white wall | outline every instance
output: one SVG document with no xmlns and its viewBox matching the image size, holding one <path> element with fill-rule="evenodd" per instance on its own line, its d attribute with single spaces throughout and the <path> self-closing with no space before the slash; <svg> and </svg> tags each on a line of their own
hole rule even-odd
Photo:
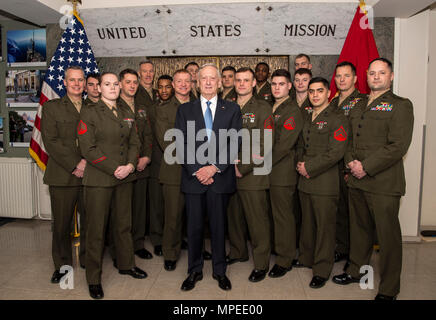
<svg viewBox="0 0 436 320">
<path fill-rule="evenodd" d="M 395 19 L 395 52 L 394 65 L 395 78 L 394 93 L 410 99 L 414 106 L 414 129 L 412 142 L 408 152 L 404 159 L 406 179 L 406 195 L 401 199 L 400 214 L 400 219 L 403 237 L 417 237 L 419 232 L 420 196 L 420 188 L 421 182 L 423 127 L 425 123 L 427 104 L 427 86 L 428 74 L 427 70 L 428 58 L 429 26 L 429 10 L 407 19 Z"/>
<path fill-rule="evenodd" d="M 436 60 L 436 10 L 432 10 L 430 13 L 430 19 L 429 28 L 430 32 L 429 37 L 429 49 L 428 82 L 427 87 L 428 89 L 426 117 L 426 132 L 425 155 L 424 175 L 423 184 L 421 226 L 436 226 L 436 142 Z"/>
</svg>

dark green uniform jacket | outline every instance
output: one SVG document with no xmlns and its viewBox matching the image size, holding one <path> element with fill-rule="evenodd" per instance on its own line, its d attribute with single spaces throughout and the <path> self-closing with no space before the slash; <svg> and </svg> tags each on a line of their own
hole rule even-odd
<svg viewBox="0 0 436 320">
<path fill-rule="evenodd" d="M 307 116 L 310 118 L 311 118 L 312 112 L 312 107 L 310 103 L 309 98 L 307 97 L 302 104 L 300 108 L 299 106 L 304 121 Z M 297 105 L 298 107 L 298 104 Z"/>
<path fill-rule="evenodd" d="M 172 141 L 164 141 L 164 136 L 166 131 L 170 129 L 174 129 L 176 118 L 178 108 L 181 104 L 177 98 L 174 96 L 164 104 L 158 106 L 156 110 L 156 136 L 160 147 L 162 152 L 164 152 L 167 146 L 174 142 Z M 160 183 L 164 184 L 175 185 L 180 185 L 181 181 L 181 174 L 182 166 L 176 163 L 170 164 L 166 163 L 164 158 L 162 158 L 159 175 L 159 179 Z M 175 149 L 173 155 L 175 158 Z"/>
<path fill-rule="evenodd" d="M 310 116 L 306 117 L 298 145 L 298 160 L 305 163 L 305 167 L 310 179 L 300 176 L 298 187 L 299 190 L 309 194 L 324 195 L 339 195 L 339 171 L 338 162 L 343 158 L 347 145 L 349 137 L 349 129 L 347 117 L 336 113 L 334 107 L 330 105 L 318 115 L 313 122 Z"/>
<path fill-rule="evenodd" d="M 224 97 L 223 96 L 223 92 L 221 92 L 219 93 L 219 97 L 226 100 L 234 102 L 236 102 L 237 96 L 237 94 L 234 87 L 233 87 L 228 94 Z"/>
<path fill-rule="evenodd" d="M 336 111 L 348 117 L 350 113 L 350 112 L 359 101 L 366 98 L 368 96 L 367 95 L 360 93 L 358 89 L 355 89 L 340 105 L 339 102 L 339 96 L 338 96 L 331 100 L 330 105 L 331 106 L 336 109 Z"/>
<path fill-rule="evenodd" d="M 273 114 L 273 129 L 274 133 L 273 156 L 273 164 L 272 171 L 270 175 L 270 184 L 276 186 L 296 186 L 298 177 L 295 168 L 296 146 L 298 138 L 303 126 L 303 121 L 300 110 L 295 101 L 289 98 L 279 106 Z"/>
<path fill-rule="evenodd" d="M 269 82 L 267 81 L 265 84 L 257 94 L 257 89 L 255 86 L 253 89 L 253 95 L 257 98 L 261 100 L 263 100 L 273 105 L 274 101 L 274 99 L 271 90 L 271 86 Z"/>
<path fill-rule="evenodd" d="M 254 158 L 261 159 L 265 157 L 264 142 L 264 132 L 267 126 L 272 123 L 272 112 L 270 104 L 264 101 L 257 99 L 253 96 L 245 105 L 241 110 L 242 116 L 242 128 L 250 130 L 250 141 L 242 144 L 243 149 L 239 154 L 238 159 L 242 161 L 242 151 L 247 150 L 250 157 L 250 163 L 245 164 L 241 163 L 237 164 L 239 172 L 244 176 L 237 180 L 237 190 L 264 190 L 269 188 L 269 175 L 254 175 L 252 170 L 256 167 L 263 167 L 265 163 L 255 164 L 253 161 Z M 251 134 L 253 129 L 260 129 L 260 139 L 255 139 L 255 135 Z M 252 145 L 260 145 L 259 149 L 260 153 L 256 153 Z"/>
<path fill-rule="evenodd" d="M 77 127 L 80 117 L 79 113 L 67 95 L 62 98 L 50 100 L 45 103 L 42 108 L 41 129 L 41 133 L 44 145 L 49 155 L 49 157 L 43 180 L 45 184 L 53 186 L 78 186 L 82 185 L 82 179 L 78 178 L 72 174 L 78 164 L 82 159 L 80 150 L 77 141 Z"/>
<path fill-rule="evenodd" d="M 125 112 L 135 119 L 136 128 L 140 144 L 139 149 L 139 157 L 147 157 L 151 159 L 152 149 L 152 133 L 148 114 L 146 109 L 140 106 L 135 105 L 135 113 L 133 113 L 131 109 L 127 103 L 120 97 L 118 100 L 117 105 L 119 108 L 123 108 Z M 136 177 L 139 179 L 148 177 L 150 172 L 149 168 L 150 164 L 149 163 L 143 172 L 135 171 Z"/>
<path fill-rule="evenodd" d="M 88 96 L 84 101 L 84 105 L 95 105 L 96 103 L 92 101 Z"/>
<path fill-rule="evenodd" d="M 139 150 L 139 141 L 136 129 L 134 118 L 131 113 L 127 113 L 123 108 L 117 108 L 118 116 L 117 118 L 101 99 L 95 106 L 91 107 L 86 106 L 82 108 L 80 115 L 80 121 L 77 127 L 80 149 L 84 157 L 88 162 L 84 172 L 83 183 L 86 186 L 110 187 L 136 179 L 135 175 L 131 174 L 121 181 L 113 175 L 118 166 L 130 163 L 136 168 Z"/>
<path fill-rule="evenodd" d="M 414 123 L 413 106 L 410 100 L 397 96 L 389 91 L 377 98 L 367 107 L 367 98 L 359 101 L 350 114 L 350 119 L 353 135 L 345 156 L 345 165 L 355 159 L 361 161 L 367 176 L 359 180 L 350 175 L 348 182 L 349 187 L 355 188 L 374 193 L 399 196 L 405 194 L 405 176 L 403 164 L 403 157 L 406 153 L 411 142 Z"/>
</svg>

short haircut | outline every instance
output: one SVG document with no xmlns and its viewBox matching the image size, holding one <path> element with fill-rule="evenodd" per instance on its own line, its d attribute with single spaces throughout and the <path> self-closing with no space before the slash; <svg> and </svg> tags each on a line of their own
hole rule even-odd
<svg viewBox="0 0 436 320">
<path fill-rule="evenodd" d="M 154 63 L 150 60 L 146 59 L 148 60 L 143 60 L 139 63 L 139 67 L 140 67 L 144 64 L 151 64 L 153 67 L 154 69 Z"/>
<path fill-rule="evenodd" d="M 289 81 L 287 82 L 291 82 L 291 76 L 288 70 L 284 69 L 278 69 L 274 71 L 271 77 L 271 81 L 274 77 L 284 77 Z"/>
<path fill-rule="evenodd" d="M 101 84 L 101 82 L 104 76 L 109 75 L 111 75 L 109 74 L 113 75 L 118 79 L 119 79 L 117 74 L 116 74 L 113 72 L 105 71 L 107 72 L 104 72 L 101 74 L 99 84 Z"/>
<path fill-rule="evenodd" d="M 173 74 L 172 78 L 174 79 L 177 74 L 183 73 L 188 74 L 191 78 L 191 74 L 185 69 L 179 69 L 177 70 L 173 73 Z"/>
<path fill-rule="evenodd" d="M 236 73 L 236 69 L 232 66 L 227 66 L 223 68 L 221 72 L 222 73 L 226 71 L 233 71 L 231 72 Z"/>
<path fill-rule="evenodd" d="M 158 79 L 158 83 L 160 80 L 168 80 L 172 82 L 173 80 L 173 79 L 170 75 L 164 74 L 165 75 L 161 75 Z"/>
<path fill-rule="evenodd" d="M 311 84 L 316 83 L 322 83 L 324 87 L 325 87 L 328 91 L 330 87 L 329 84 L 328 80 L 324 79 L 326 78 L 320 77 L 315 77 L 311 79 L 309 83 L 309 88 Z"/>
<path fill-rule="evenodd" d="M 71 65 L 73 66 L 69 66 L 65 71 L 64 76 L 66 79 L 67 72 L 70 70 L 78 70 L 82 71 L 82 72 L 85 77 L 85 74 L 83 70 L 80 66 L 76 65 Z"/>
<path fill-rule="evenodd" d="M 377 61 L 381 61 L 387 64 L 391 72 L 393 72 L 393 66 L 391 61 L 385 58 L 381 57 L 377 58 L 373 60 L 369 63 L 368 68 L 369 69 L 372 63 Z"/>
<path fill-rule="evenodd" d="M 122 80 L 124 79 L 122 78 L 124 78 L 126 74 L 132 74 L 136 76 L 138 78 L 139 78 L 138 73 L 134 70 L 129 68 L 125 68 L 127 69 L 122 70 L 119 75 L 119 79 Z"/>
<path fill-rule="evenodd" d="M 239 68 L 235 73 L 238 74 L 236 73 L 250 72 L 252 74 L 253 78 L 255 78 L 255 74 L 253 70 L 251 68 L 247 67 L 243 67 Z"/>
<path fill-rule="evenodd" d="M 96 73 L 90 73 L 86 76 L 86 80 L 87 82 L 89 78 L 94 78 L 98 80 L 99 83 L 100 81 L 100 75 Z"/>
<path fill-rule="evenodd" d="M 296 56 L 294 61 L 297 59 L 305 57 L 308 61 L 310 64 L 310 58 L 307 54 L 301 53 Z"/>
<path fill-rule="evenodd" d="M 297 70 L 294 73 L 294 79 L 297 74 L 299 75 L 301 75 L 308 74 L 312 79 L 312 73 L 310 69 L 305 68 L 301 68 Z"/>
<path fill-rule="evenodd" d="M 201 72 L 204 68 L 208 67 L 212 67 L 216 69 L 217 74 L 218 78 L 221 78 L 221 74 L 220 71 L 216 65 L 212 63 L 209 63 L 202 65 L 199 70 L 198 73 L 199 77 Z"/>
<path fill-rule="evenodd" d="M 352 63 L 347 61 L 343 61 L 336 65 L 335 71 L 337 71 L 338 68 L 341 67 L 349 66 L 351 68 L 353 75 L 356 75 L 356 67 Z"/>
<path fill-rule="evenodd" d="M 192 66 L 197 66 L 199 68 L 201 67 L 198 65 L 199 64 L 193 61 L 192 61 L 188 63 L 187 63 L 184 68 L 185 69 L 187 69 L 189 66 L 194 65 Z"/>
<path fill-rule="evenodd" d="M 267 67 L 267 68 L 269 72 L 270 68 L 269 65 L 265 62 L 260 62 L 256 65 L 255 70 L 259 67 L 257 66 L 263 65 Z"/>
</svg>

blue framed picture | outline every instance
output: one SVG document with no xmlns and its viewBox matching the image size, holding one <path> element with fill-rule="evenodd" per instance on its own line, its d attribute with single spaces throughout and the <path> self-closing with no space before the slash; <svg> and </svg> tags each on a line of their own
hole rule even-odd
<svg viewBox="0 0 436 320">
<path fill-rule="evenodd" d="M 7 59 L 8 65 L 13 67 L 26 66 L 46 66 L 46 29 L 34 29 L 32 30 L 11 30 L 7 31 Z"/>
</svg>

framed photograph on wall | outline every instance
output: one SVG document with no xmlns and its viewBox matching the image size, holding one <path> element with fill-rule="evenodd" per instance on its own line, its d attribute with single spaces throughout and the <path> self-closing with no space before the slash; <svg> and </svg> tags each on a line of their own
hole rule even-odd
<svg viewBox="0 0 436 320">
<path fill-rule="evenodd" d="M 35 120 L 37 112 L 36 110 L 27 110 L 23 111 L 19 110 L 9 110 L 9 135 L 10 141 L 9 145 L 13 147 L 29 147 L 30 142 L 32 135 Z"/>
<path fill-rule="evenodd" d="M 41 91 L 42 82 L 44 81 L 46 70 L 8 70 L 6 73 L 5 87 L 6 93 L 6 105 L 9 107 L 38 107 Z"/>
<path fill-rule="evenodd" d="M 4 140 L 4 120 L 1 116 L 0 119 L 0 153 L 3 153 L 5 151 Z"/>
<path fill-rule="evenodd" d="M 7 58 L 8 66 L 15 67 L 44 66 L 46 66 L 46 29 L 35 29 L 33 30 L 11 30 L 7 31 Z"/>
</svg>

